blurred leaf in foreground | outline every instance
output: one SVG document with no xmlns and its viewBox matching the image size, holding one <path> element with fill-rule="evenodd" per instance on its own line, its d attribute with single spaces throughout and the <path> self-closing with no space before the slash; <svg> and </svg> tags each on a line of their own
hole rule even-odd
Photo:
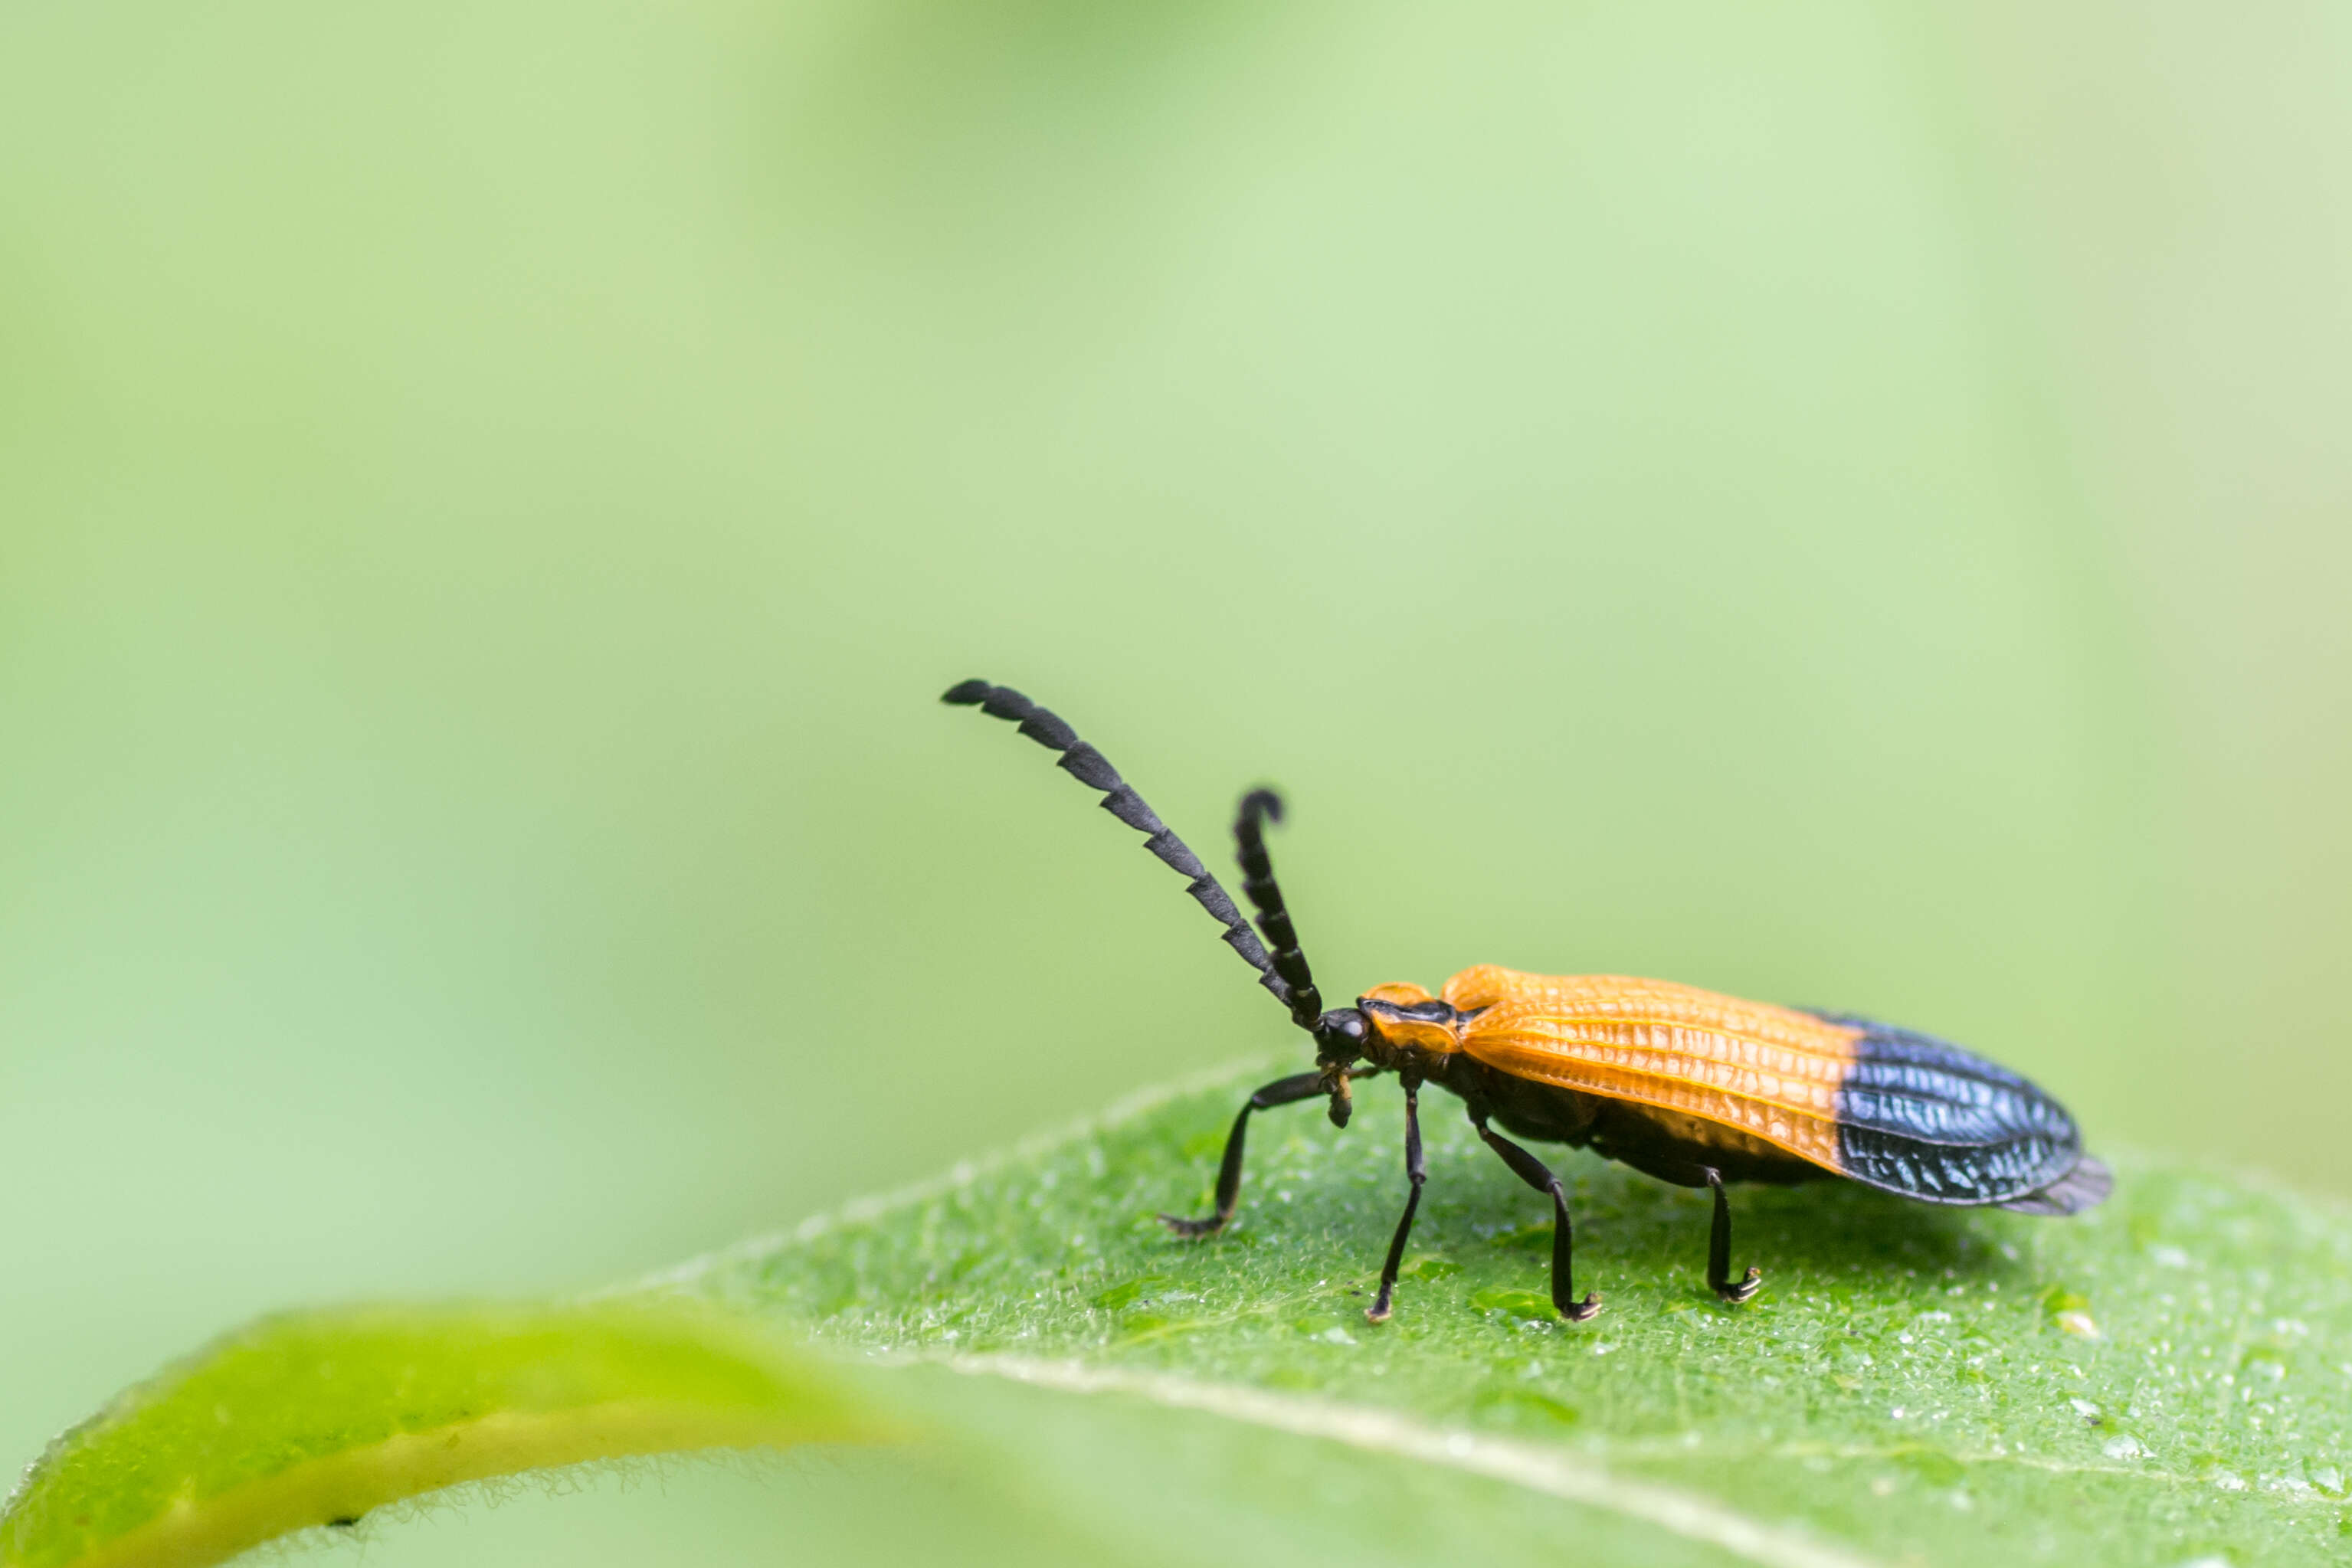
<svg viewBox="0 0 2352 1568">
<path fill-rule="evenodd" d="M 576 1461 L 678 1450 L 870 1439 L 882 1428 L 841 1395 L 838 1373 L 710 1310 L 688 1303 L 608 1302 L 583 1308 L 379 1308 L 288 1314 L 257 1322 L 121 1396 L 109 1410 L 61 1437 L 29 1472 L 0 1521 L 0 1563 L 17 1568 L 210 1563 L 294 1529 L 353 1525 L 374 1507 L 451 1484 Z"/>
</svg>

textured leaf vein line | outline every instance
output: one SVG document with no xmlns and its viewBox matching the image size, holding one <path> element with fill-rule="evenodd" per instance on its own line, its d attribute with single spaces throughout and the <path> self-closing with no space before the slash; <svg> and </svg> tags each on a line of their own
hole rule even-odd
<svg viewBox="0 0 2352 1568">
<path fill-rule="evenodd" d="M 1771 1568 L 1875 1568 L 1872 1561 L 1744 1516 L 1708 1500 L 1653 1483 L 1630 1479 L 1539 1448 L 1463 1432 L 1432 1429 L 1394 1412 L 1277 1395 L 1160 1374 L 1145 1374 L 1010 1356 L 979 1355 L 950 1358 L 944 1364 L 963 1374 L 1001 1377 L 1066 1392 L 1124 1394 L 1278 1430 L 1486 1477 L 1639 1521 Z"/>
</svg>

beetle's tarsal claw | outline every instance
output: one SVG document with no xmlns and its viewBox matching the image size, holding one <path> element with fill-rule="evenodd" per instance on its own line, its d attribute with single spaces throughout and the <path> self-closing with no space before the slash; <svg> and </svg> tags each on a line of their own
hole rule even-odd
<svg viewBox="0 0 2352 1568">
<path fill-rule="evenodd" d="M 1600 1297 L 1595 1292 L 1589 1292 L 1583 1300 L 1562 1310 L 1562 1315 L 1569 1321 L 1574 1322 L 1584 1322 L 1598 1315 L 1602 1309 Z"/>
<path fill-rule="evenodd" d="M 1205 1219 L 1194 1219 L 1161 1212 L 1156 1217 L 1177 1237 L 1189 1239 L 1205 1239 L 1215 1235 L 1223 1229 L 1226 1222 L 1223 1217 L 1213 1216 Z"/>
<path fill-rule="evenodd" d="M 1718 1287 L 1717 1293 L 1726 1302 L 1736 1305 L 1747 1302 L 1756 1294 L 1760 1287 L 1760 1267 L 1750 1266 L 1740 1281 Z"/>
</svg>

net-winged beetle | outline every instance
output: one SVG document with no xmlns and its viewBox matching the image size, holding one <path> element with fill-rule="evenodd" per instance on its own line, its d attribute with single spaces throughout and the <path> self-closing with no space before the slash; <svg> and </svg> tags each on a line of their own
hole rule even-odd
<svg viewBox="0 0 2352 1568">
<path fill-rule="evenodd" d="M 1746 1302 L 1759 1289 L 1759 1268 L 1732 1280 L 1727 1180 L 1787 1183 L 1838 1176 L 1924 1202 L 2066 1217 L 2099 1204 L 2111 1187 L 2107 1167 L 2086 1154 L 2069 1113 L 2032 1082 L 1956 1045 L 1857 1017 L 1751 1002 L 1669 982 L 1604 976 L 1549 977 L 1480 965 L 1453 976 L 1436 997 L 1411 982 L 1377 985 L 1350 1006 L 1325 1010 L 1271 868 L 1263 829 L 1283 814 L 1279 797 L 1262 788 L 1244 795 L 1234 829 L 1244 894 L 1256 912 L 1255 931 L 1199 859 L 1104 758 L 1062 719 L 1016 691 L 974 679 L 952 686 L 941 699 L 1018 724 L 1020 732 L 1059 754 L 1059 766 L 1104 797 L 1101 806 L 1137 831 L 1225 929 L 1223 937 L 1316 1042 L 1318 1069 L 1265 1084 L 1240 1109 L 1224 1146 L 1209 1218 L 1160 1217 L 1180 1237 L 1213 1237 L 1234 1218 L 1251 1113 L 1322 1096 L 1334 1126 L 1348 1124 L 1352 1081 L 1393 1071 L 1405 1091 L 1408 1193 L 1367 1317 L 1385 1321 L 1426 1176 L 1418 1123 L 1418 1089 L 1433 1084 L 1462 1098 L 1477 1134 L 1525 1183 L 1554 1202 L 1551 1301 L 1567 1319 L 1582 1322 L 1601 1311 L 1598 1295 L 1573 1294 L 1570 1219 L 1559 1177 L 1494 1124 L 1529 1139 L 1582 1146 L 1673 1185 L 1712 1189 L 1706 1283 L 1726 1302 Z"/>
</svg>

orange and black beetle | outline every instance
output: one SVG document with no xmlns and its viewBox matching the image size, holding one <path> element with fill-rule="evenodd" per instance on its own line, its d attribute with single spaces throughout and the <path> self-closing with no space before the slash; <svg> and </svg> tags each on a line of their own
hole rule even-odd
<svg viewBox="0 0 2352 1568">
<path fill-rule="evenodd" d="M 1350 1007 L 1325 1010 L 1273 874 L 1262 830 L 1281 816 L 1280 798 L 1263 789 L 1244 796 L 1234 829 L 1244 894 L 1257 912 L 1257 933 L 1196 856 L 1069 725 L 1015 691 L 972 679 L 943 694 L 947 704 L 977 706 L 1059 754 L 1059 766 L 1104 796 L 1103 808 L 1149 838 L 1146 848 L 1191 882 L 1187 891 L 1225 926 L 1225 939 L 1317 1042 L 1318 1069 L 1262 1086 L 1239 1112 L 1223 1151 L 1211 1218 L 1161 1217 L 1179 1236 L 1210 1237 L 1234 1216 L 1251 1113 L 1323 1095 L 1334 1125 L 1348 1124 L 1351 1081 L 1393 1071 L 1405 1089 L 1408 1199 L 1387 1254 L 1369 1319 L 1385 1321 L 1425 1176 L 1417 1116 L 1418 1089 L 1431 1083 L 1463 1098 L 1478 1134 L 1522 1180 L 1554 1201 L 1552 1302 L 1572 1322 L 1599 1312 L 1599 1297 L 1573 1295 L 1570 1222 L 1560 1181 L 1537 1156 L 1492 1130 L 1491 1122 L 1528 1138 L 1582 1146 L 1675 1186 L 1710 1187 L 1714 1200 L 1706 1282 L 1727 1302 L 1746 1302 L 1758 1290 L 1759 1270 L 1731 1280 L 1726 1180 L 1791 1183 L 1836 1176 L 1927 1203 L 2069 1216 L 2102 1202 L 2111 1186 L 2108 1169 L 2083 1151 L 2078 1128 L 2062 1105 L 2023 1078 L 1946 1041 L 1854 1017 L 1747 1001 L 1668 982 L 1601 976 L 1547 977 L 1482 965 L 1453 976 L 1437 997 L 1409 982 L 1376 986 Z"/>
</svg>

